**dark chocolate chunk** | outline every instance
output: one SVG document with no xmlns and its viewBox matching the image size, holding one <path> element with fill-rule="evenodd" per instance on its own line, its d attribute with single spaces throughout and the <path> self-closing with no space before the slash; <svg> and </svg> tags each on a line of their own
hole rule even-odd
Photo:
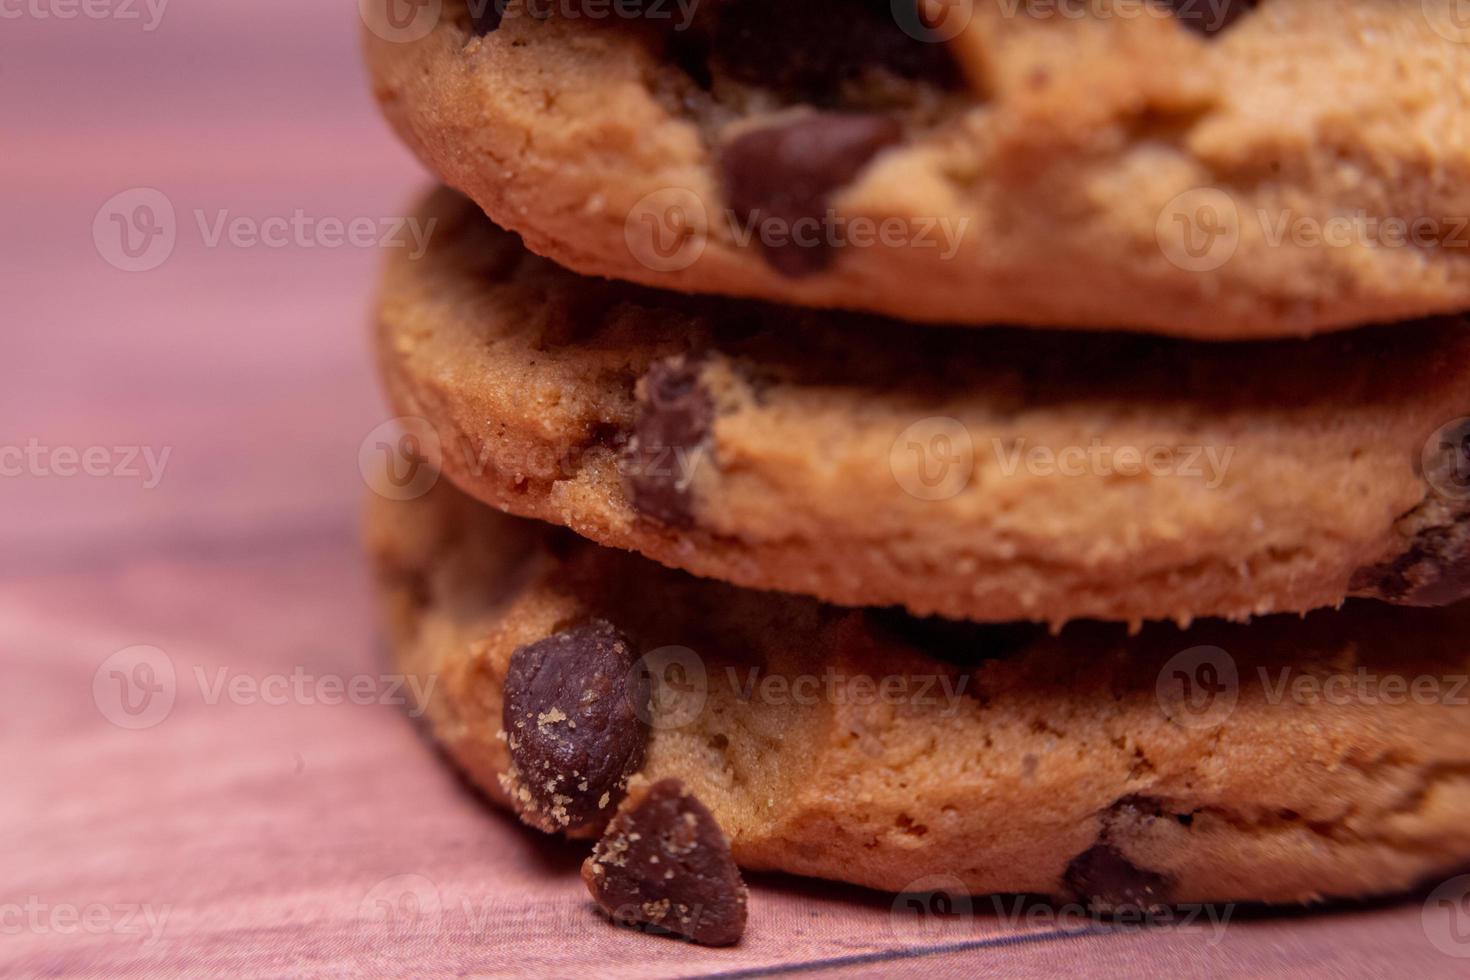
<svg viewBox="0 0 1470 980">
<path fill-rule="evenodd" d="M 798 277 L 818 273 L 830 266 L 841 240 L 829 226 L 827 216 L 832 195 L 853 180 L 863 167 L 881 150 L 898 142 L 903 134 L 899 123 L 891 117 L 873 114 L 818 113 L 783 124 L 755 130 L 736 138 L 721 151 L 720 160 L 728 203 L 736 218 L 753 233 L 769 266 L 785 276 Z"/>
<path fill-rule="evenodd" d="M 1228 29 L 1243 15 L 1256 7 L 1260 0 L 1164 0 L 1165 5 L 1170 9 L 1181 24 L 1208 38 Z"/>
<path fill-rule="evenodd" d="M 643 380 L 634 434 L 622 456 L 622 474 L 632 505 L 641 515 L 676 528 L 688 528 L 694 525 L 693 479 L 697 469 L 708 455 L 714 419 L 714 401 L 700 379 L 702 365 L 695 358 L 679 357 L 654 364 Z"/>
<path fill-rule="evenodd" d="M 636 659 L 630 641 L 607 621 L 593 620 L 515 650 L 505 679 L 502 721 L 514 767 L 504 782 L 523 821 L 546 832 L 598 829 L 610 818 L 626 791 L 628 778 L 642 767 L 648 734 L 638 715 L 647 710 L 649 691 L 643 672 L 634 670 Z"/>
<path fill-rule="evenodd" d="M 747 891 L 723 833 L 708 809 L 675 779 L 665 779 L 649 787 L 639 798 L 630 797 L 582 867 L 582 877 L 595 901 L 616 922 L 679 936 L 710 946 L 728 946 L 740 941 L 747 920 Z"/>
<path fill-rule="evenodd" d="M 1080 854 L 1071 861 L 1064 875 L 1064 884 L 1078 899 L 1101 911 L 1121 911 L 1152 910 L 1169 904 L 1171 888 L 1168 877 L 1137 867 L 1108 843 L 1099 842 Z"/>
<path fill-rule="evenodd" d="M 1448 605 L 1470 597 L 1470 511 L 1453 524 L 1425 529 L 1414 539 L 1409 549 L 1392 561 L 1358 570 L 1351 579 L 1349 590 L 1354 595 L 1381 599 L 1403 605 L 1425 607 Z"/>
<path fill-rule="evenodd" d="M 498 29 L 501 25 L 506 7 L 510 0 L 467 0 L 472 26 L 477 36 L 484 36 Z"/>
<path fill-rule="evenodd" d="M 961 78 L 946 46 L 921 40 L 907 33 L 890 0 L 729 0 L 707 6 L 694 24 L 714 68 L 743 83 L 758 86 L 790 99 L 832 108 L 840 103 L 843 87 L 877 68 L 899 77 L 952 89 Z M 919 23 L 916 11 L 904 11 L 915 25 Z"/>
<path fill-rule="evenodd" d="M 1381 599 L 1410 606 L 1442 606 L 1470 598 L 1470 420 L 1458 420 L 1441 427 L 1426 444 L 1420 461 L 1428 492 L 1423 503 L 1400 520 L 1415 532 L 1404 551 L 1395 558 L 1357 570 L 1350 580 L 1349 591 L 1354 595 Z"/>
</svg>

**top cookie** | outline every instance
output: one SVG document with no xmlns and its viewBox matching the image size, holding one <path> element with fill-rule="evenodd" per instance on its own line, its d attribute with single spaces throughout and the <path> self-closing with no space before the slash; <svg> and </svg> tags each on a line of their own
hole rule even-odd
<svg viewBox="0 0 1470 980">
<path fill-rule="evenodd" d="M 388 19 L 384 0 L 364 1 L 367 49 L 376 95 L 393 124 L 428 166 L 542 254 L 573 269 L 685 291 L 754 296 L 797 305 L 862 309 L 923 321 L 1139 329 L 1209 340 L 1298 335 L 1470 308 L 1470 25 L 1455 17 L 1455 0 L 1045 0 L 970 0 L 913 10 L 906 0 L 703 0 L 448 1 L 419 5 L 408 21 Z"/>
</svg>

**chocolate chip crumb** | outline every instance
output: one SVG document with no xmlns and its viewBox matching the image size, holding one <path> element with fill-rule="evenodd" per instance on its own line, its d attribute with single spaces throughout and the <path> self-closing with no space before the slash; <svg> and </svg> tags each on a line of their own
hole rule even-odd
<svg viewBox="0 0 1470 980">
<path fill-rule="evenodd" d="M 747 890 L 729 850 L 729 843 L 709 810 L 676 779 L 666 779 L 630 796 L 582 867 L 583 880 L 595 901 L 616 923 L 647 927 L 709 946 L 728 946 L 740 941 L 747 920 Z"/>
<path fill-rule="evenodd" d="M 629 777 L 643 766 L 648 734 L 637 713 L 645 710 L 650 696 L 645 676 L 634 668 L 636 661 L 631 644 L 623 634 L 606 621 L 594 620 L 515 650 L 505 680 L 502 722 L 513 766 L 502 781 L 524 823 L 547 832 L 572 832 L 603 827 L 624 795 Z"/>
<path fill-rule="evenodd" d="M 714 419 L 714 406 L 711 394 L 700 382 L 701 364 L 694 358 L 680 357 L 654 364 L 643 380 L 639 393 L 639 410 L 634 434 L 622 456 L 623 479 L 632 505 L 641 515 L 675 528 L 690 528 L 695 522 L 692 484 L 698 466 L 707 457 Z"/>
<path fill-rule="evenodd" d="M 855 178 L 862 168 L 881 150 L 898 142 L 903 134 L 899 122 L 885 115 L 826 112 L 807 115 L 786 124 L 754 130 L 735 139 L 721 151 L 720 160 L 728 202 L 736 217 L 753 231 L 767 263 L 783 276 L 800 277 L 821 272 L 832 264 L 837 243 L 825 228 L 832 195 Z"/>
<path fill-rule="evenodd" d="M 1078 899 L 1101 911 L 1120 911 L 1153 910 L 1169 904 L 1170 882 L 1165 876 L 1137 867 L 1108 843 L 1099 842 L 1080 854 L 1071 861 L 1064 875 L 1064 884 Z"/>
</svg>

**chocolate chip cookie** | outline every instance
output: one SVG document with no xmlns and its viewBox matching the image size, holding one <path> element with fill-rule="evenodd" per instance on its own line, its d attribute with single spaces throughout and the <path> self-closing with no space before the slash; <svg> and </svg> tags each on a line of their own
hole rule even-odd
<svg viewBox="0 0 1470 980">
<path fill-rule="evenodd" d="M 533 826 L 602 840 L 585 873 L 603 906 L 715 943 L 739 935 L 745 896 L 725 851 L 743 867 L 838 879 L 889 891 L 925 891 L 937 878 L 962 891 L 1036 893 L 1110 909 L 1238 900 L 1285 902 L 1390 892 L 1470 859 L 1470 605 L 1413 610 L 1376 602 L 1237 625 L 1204 620 L 1187 629 L 1156 623 L 1131 636 L 1123 625 L 1075 623 L 1062 630 L 925 621 L 894 610 L 855 610 L 703 580 L 486 508 L 441 482 L 428 496 L 396 503 L 376 497 L 368 526 L 399 668 L 425 678 L 432 735 L 492 799 Z M 529 757 L 583 819 L 551 827 L 516 789 Z M 526 748 L 528 705 L 562 749 Z M 548 696 L 529 663 L 564 671 L 562 689 Z M 589 780 L 584 759 L 621 760 Z"/>
<path fill-rule="evenodd" d="M 379 319 L 379 354 L 396 414 L 421 418 L 446 476 L 496 507 L 565 525 L 605 545 L 636 550 L 666 564 L 747 587 L 798 592 L 850 606 L 904 605 L 916 613 L 986 621 L 1100 619 L 1133 621 L 1305 611 L 1362 595 L 1424 606 L 1470 595 L 1470 327 L 1459 318 L 1367 329 L 1300 341 L 1206 344 L 1142 336 L 925 328 L 865 316 L 678 295 L 576 276 L 532 255 L 452 192 L 440 192 L 418 217 L 437 229 L 424 259 L 399 255 L 388 270 Z"/>
<path fill-rule="evenodd" d="M 1204 339 L 1297 336 L 1367 322 L 1391 322 L 1470 308 L 1470 31 L 1451 0 L 1105 0 L 1037 3 L 858 0 L 710 0 L 696 4 L 447 0 L 426 5 L 407 27 L 365 11 L 367 52 L 376 98 L 399 133 L 438 177 L 464 191 L 537 252 L 575 270 L 675 289 L 878 312 L 911 320 L 1144 330 Z"/>
</svg>

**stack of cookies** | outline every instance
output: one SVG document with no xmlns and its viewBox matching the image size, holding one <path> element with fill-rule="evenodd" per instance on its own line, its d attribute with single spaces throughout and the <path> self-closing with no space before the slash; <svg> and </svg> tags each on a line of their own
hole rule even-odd
<svg viewBox="0 0 1470 980">
<path fill-rule="evenodd" d="M 912 0 L 442 1 L 402 22 L 362 4 L 376 96 L 397 131 L 446 185 L 420 206 L 432 247 L 387 269 L 376 338 L 390 400 L 433 465 L 426 481 L 375 503 L 369 527 L 402 669 L 432 678 L 431 732 L 475 784 L 535 829 L 595 841 L 583 877 L 611 916 L 718 945 L 738 940 L 746 918 L 739 868 L 781 870 L 899 892 L 1034 893 L 1107 911 L 1204 902 L 1296 903 L 1404 891 L 1470 859 L 1470 555 L 1470 326 L 1470 107 L 1470 31 L 1450 0 L 1096 0 L 1076 5 Z"/>
</svg>

